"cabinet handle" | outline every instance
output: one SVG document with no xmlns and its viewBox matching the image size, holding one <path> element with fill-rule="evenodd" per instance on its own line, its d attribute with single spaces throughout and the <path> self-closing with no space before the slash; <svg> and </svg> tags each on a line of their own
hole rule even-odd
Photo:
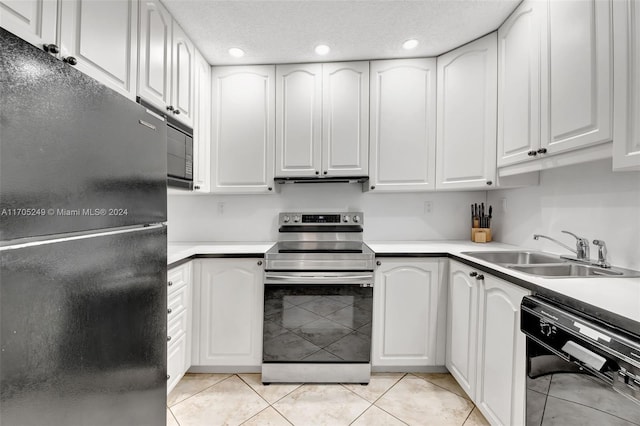
<svg viewBox="0 0 640 426">
<path fill-rule="evenodd" d="M 53 44 L 44 44 L 43 47 L 44 51 L 50 53 L 55 54 L 59 53 L 59 48 L 57 45 Z"/>
<path fill-rule="evenodd" d="M 530 151 L 526 154 L 529 156 L 536 156 L 537 154 L 537 152 L 533 150 Z"/>
<path fill-rule="evenodd" d="M 315 173 L 317 175 L 319 175 L 319 171 L 316 170 Z"/>
<path fill-rule="evenodd" d="M 490 186 L 494 183 L 491 181 L 487 181 L 486 184 L 488 186 Z"/>
<path fill-rule="evenodd" d="M 480 274 L 476 276 L 476 280 L 484 280 L 484 275 Z"/>
<path fill-rule="evenodd" d="M 168 286 L 172 286 L 173 284 L 172 280 L 171 282 L 170 280 L 168 283 Z"/>
<path fill-rule="evenodd" d="M 195 187 L 194 185 L 194 190 L 199 190 L 200 188 L 199 184 L 198 186 L 197 184 Z"/>
<path fill-rule="evenodd" d="M 63 60 L 63 62 L 67 63 L 70 65 L 74 66 L 77 64 L 77 60 L 75 57 L 71 56 L 67 57 L 66 56 Z"/>
<path fill-rule="evenodd" d="M 167 336 L 167 342 L 171 341 L 172 337 L 171 339 L 171 336 Z"/>
<path fill-rule="evenodd" d="M 174 109 L 174 107 L 170 105 L 165 108 L 169 111 L 173 111 Z"/>
<path fill-rule="evenodd" d="M 170 314 L 172 313 L 172 309 L 170 308 L 168 308 L 167 313 Z"/>
<path fill-rule="evenodd" d="M 171 376 L 168 374 L 167 374 L 166 378 L 167 376 L 167 380 L 169 380 Z"/>
<path fill-rule="evenodd" d="M 470 272 L 469 275 L 470 277 L 474 277 L 478 275 L 477 272 L 473 271 L 474 272 Z"/>
<path fill-rule="evenodd" d="M 176 115 L 179 115 L 181 113 L 179 109 L 175 108 L 177 109 L 174 109 L 173 113 Z"/>
<path fill-rule="evenodd" d="M 323 174 L 326 175 L 329 173 L 327 171 L 323 171 Z"/>
<path fill-rule="evenodd" d="M 274 189 L 272 187 L 268 187 L 268 191 L 272 191 Z"/>
<path fill-rule="evenodd" d="M 376 265 L 379 266 L 381 265 L 381 261 L 376 261 Z"/>
<path fill-rule="evenodd" d="M 547 153 L 547 149 L 545 148 L 541 148 L 536 151 L 538 152 L 536 153 L 543 154 Z"/>
<path fill-rule="evenodd" d="M 375 189 L 375 186 L 371 186 L 370 189 L 373 190 Z"/>
<path fill-rule="evenodd" d="M 262 261 L 258 261 L 257 264 L 259 266 L 260 266 L 264 263 Z"/>
</svg>

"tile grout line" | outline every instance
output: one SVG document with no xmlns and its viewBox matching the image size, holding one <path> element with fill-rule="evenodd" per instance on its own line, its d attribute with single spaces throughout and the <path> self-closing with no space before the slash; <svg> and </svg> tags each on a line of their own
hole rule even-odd
<svg viewBox="0 0 640 426">
<path fill-rule="evenodd" d="M 170 407 L 167 407 L 167 409 L 174 420 L 178 426 L 180 426 L 180 424 L 178 420 L 172 411 Z"/>
<path fill-rule="evenodd" d="M 281 397 L 272 404 L 263 397 L 248 383 L 239 375 L 242 374 L 261 374 L 259 373 L 238 373 L 234 375 L 236 375 L 246 384 L 268 404 L 271 406 L 289 395 L 301 387 L 304 384 L 299 384 L 297 387 Z M 267 385 L 262 385 L 265 386 Z"/>
<path fill-rule="evenodd" d="M 182 403 L 195 396 L 211 388 L 212 387 L 217 385 L 227 380 L 235 374 L 230 374 L 229 376 L 223 379 L 222 379 L 215 383 L 187 397 L 180 401 L 175 403 L 170 407 L 168 405 L 168 409 Z M 193 373 L 196 374 L 200 374 L 198 373 Z M 217 373 L 212 373 L 215 374 L 219 374 Z M 224 374 L 226 373 L 221 373 Z"/>
<path fill-rule="evenodd" d="M 411 374 L 409 373 L 404 372 L 402 376 L 390 387 L 377 398 L 372 404 L 372 405 L 391 416 L 401 422 L 401 423 L 408 424 L 408 423 L 394 415 L 395 414 L 390 413 L 383 408 L 375 404 L 382 398 L 392 389 L 403 379 L 409 375 Z"/>
<path fill-rule="evenodd" d="M 437 387 L 464 399 L 469 402 L 475 407 L 477 406 L 467 397 L 458 394 L 448 389 L 429 380 L 423 377 L 417 376 L 416 374 L 412 373 L 406 373 L 423 380 Z M 433 373 L 436 374 L 441 374 L 439 373 Z M 431 373 L 427 373 L 425 374 L 429 374 Z"/>
</svg>

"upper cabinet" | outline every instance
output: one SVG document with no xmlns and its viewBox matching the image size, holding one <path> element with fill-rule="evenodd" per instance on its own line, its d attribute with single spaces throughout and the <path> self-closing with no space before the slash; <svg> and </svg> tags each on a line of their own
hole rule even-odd
<svg viewBox="0 0 640 426">
<path fill-rule="evenodd" d="M 60 54 L 64 61 L 129 98 L 135 99 L 136 94 L 138 15 L 138 4 L 137 0 L 109 1 L 75 0 L 66 0 L 60 2 Z"/>
<path fill-rule="evenodd" d="M 542 90 L 540 83 L 542 38 L 545 32 L 544 28 L 546 8 L 543 2 L 525 0 L 511 15 L 498 30 L 498 122 L 497 145 L 497 166 L 504 166 L 524 161 L 532 157 L 530 153 L 540 149 L 541 121 L 540 103 Z"/>
<path fill-rule="evenodd" d="M 640 170 L 640 4 L 633 0 L 619 0 L 613 2 L 614 72 L 614 105 L 613 166 L 614 170 Z"/>
<path fill-rule="evenodd" d="M 577 1 L 548 1 L 547 51 L 543 58 L 543 71 L 542 78 L 543 86 L 548 92 L 542 97 L 548 99 L 549 119 L 547 133 L 542 140 L 542 145 L 548 149 L 548 153 L 555 153 L 612 140 L 612 88 L 611 71 L 612 67 L 611 2 L 607 0 L 591 0 Z"/>
<path fill-rule="evenodd" d="M 212 192 L 227 193 L 273 193 L 273 178 L 275 123 L 274 115 L 275 97 L 275 66 L 247 66 L 245 67 L 213 67 L 212 74 Z"/>
<path fill-rule="evenodd" d="M 20 37 L 28 42 L 41 48 L 45 45 L 53 44 L 57 43 L 56 35 L 57 21 L 57 0 L 33 0 L 29 1 L 21 0 L 0 0 L 0 26 Z"/>
<path fill-rule="evenodd" d="M 195 48 L 184 32 L 158 0 L 140 0 L 140 43 L 139 54 L 138 95 L 154 105 L 190 127 L 194 127 L 195 101 L 195 66 L 196 52 Z"/>
<path fill-rule="evenodd" d="M 276 177 L 355 176 L 367 176 L 368 169 L 369 62 L 289 65 L 277 65 L 276 73 Z"/>
<path fill-rule="evenodd" d="M 489 188 L 495 185 L 496 163 L 497 73 L 497 47 L 496 32 L 445 54 L 437 58 L 437 142 L 436 189 L 462 189 Z"/>
<path fill-rule="evenodd" d="M 377 61 L 371 62 L 370 109 L 370 189 L 376 191 L 418 191 L 435 189 L 436 115 L 436 59 L 408 59 Z"/>
<path fill-rule="evenodd" d="M 194 191 L 206 193 L 210 191 L 211 157 L 211 67 L 201 54 L 196 51 L 195 70 L 195 92 L 194 141 L 194 164 L 193 177 Z"/>
</svg>

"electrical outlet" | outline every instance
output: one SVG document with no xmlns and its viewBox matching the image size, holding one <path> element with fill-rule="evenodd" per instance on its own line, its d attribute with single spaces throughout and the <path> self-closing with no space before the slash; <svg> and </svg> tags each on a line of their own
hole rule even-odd
<svg viewBox="0 0 640 426">
<path fill-rule="evenodd" d="M 219 216 L 222 216 L 224 213 L 225 203 L 223 202 L 218 202 L 217 205 L 217 212 Z"/>
<path fill-rule="evenodd" d="M 424 201 L 424 214 L 429 214 L 432 212 L 433 208 L 433 203 L 431 200 L 428 200 Z"/>
</svg>

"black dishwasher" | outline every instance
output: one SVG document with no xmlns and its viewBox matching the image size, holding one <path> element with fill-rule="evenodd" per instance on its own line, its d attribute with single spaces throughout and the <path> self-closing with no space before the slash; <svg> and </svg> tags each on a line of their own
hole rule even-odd
<svg viewBox="0 0 640 426">
<path fill-rule="evenodd" d="M 527 426 L 572 425 L 588 426 L 625 425 L 640 425 L 640 336 L 621 330 L 539 296 L 524 297 L 521 306 L 521 329 L 527 337 L 527 373 L 526 410 Z"/>
</svg>

